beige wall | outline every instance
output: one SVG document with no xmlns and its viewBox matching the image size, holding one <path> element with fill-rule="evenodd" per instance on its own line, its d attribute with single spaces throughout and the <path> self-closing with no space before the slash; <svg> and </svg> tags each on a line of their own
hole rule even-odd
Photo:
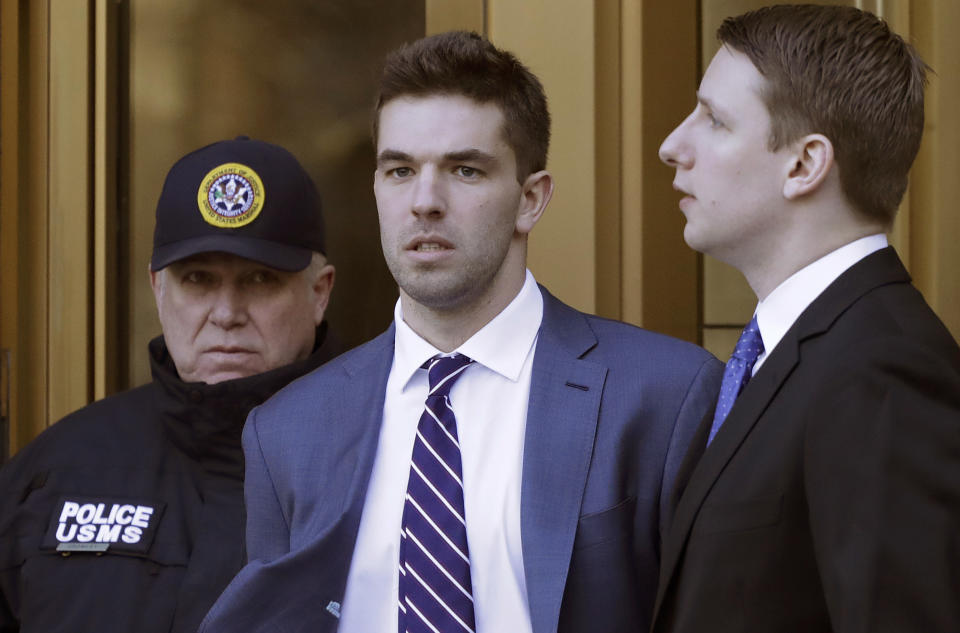
<svg viewBox="0 0 960 633">
<path fill-rule="evenodd" d="M 4 371 L 10 370 L 3 383 L 3 409 L 11 423 L 11 444 L 16 449 L 46 426 L 49 420 L 87 403 L 92 397 L 92 366 L 90 328 L 94 314 L 90 294 L 91 212 L 94 201 L 89 145 L 93 70 L 89 51 L 93 42 L 89 14 L 80 3 L 3 3 L 0 18 L 0 75 L 3 117 L 0 123 L 0 190 L 3 194 L 0 209 L 0 345 L 3 349 Z"/>
<path fill-rule="evenodd" d="M 909 267 L 916 284 L 950 329 L 954 337 L 960 339 L 960 249 L 957 245 L 960 240 L 960 177 L 960 119 L 956 114 L 960 105 L 960 40 L 956 35 L 960 25 L 960 2 L 912 2 L 910 14 L 912 40 L 933 70 L 926 98 L 926 126 L 919 155 L 911 173 Z"/>
<path fill-rule="evenodd" d="M 552 116 L 553 130 L 548 166 L 555 179 L 554 198 L 531 237 L 528 256 L 529 267 L 538 280 L 566 301 L 582 310 L 594 312 L 596 304 L 595 288 L 596 256 L 594 210 L 596 163 L 594 88 L 595 79 L 594 40 L 594 11 L 592 3 L 579 0 L 529 0 L 525 3 L 506 0 L 489 0 L 488 5 L 488 36 L 498 45 L 514 52 L 541 80 L 547 92 Z"/>
<path fill-rule="evenodd" d="M 516 53 L 542 79 L 551 105 L 553 129 L 549 167 L 556 180 L 555 198 L 531 239 L 529 261 L 534 274 L 560 298 L 581 309 L 624 320 L 691 340 L 698 340 L 697 256 L 682 244 L 681 221 L 668 169 L 659 163 L 655 150 L 694 91 L 696 67 L 696 2 L 681 0 L 667 4 L 627 0 L 615 2 L 488 0 L 488 32 L 493 42 Z"/>
</svg>

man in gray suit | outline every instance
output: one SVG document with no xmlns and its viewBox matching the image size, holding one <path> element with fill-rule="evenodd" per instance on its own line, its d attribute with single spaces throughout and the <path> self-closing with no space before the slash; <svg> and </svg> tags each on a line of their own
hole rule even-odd
<svg viewBox="0 0 960 633">
<path fill-rule="evenodd" d="M 385 259 L 401 290 L 393 324 L 384 334 L 299 381 L 249 416 L 244 434 L 249 562 L 208 615 L 204 631 L 457 631 L 516 632 L 645 630 L 650 620 L 666 499 L 693 430 L 711 407 L 719 384 L 721 363 L 693 345 L 572 310 L 538 286 L 526 266 L 527 238 L 549 203 L 554 183 L 545 168 L 550 125 L 540 82 L 512 56 L 477 35 L 459 32 L 425 38 L 391 54 L 384 69 L 374 129 L 377 159 L 374 181 Z"/>
</svg>

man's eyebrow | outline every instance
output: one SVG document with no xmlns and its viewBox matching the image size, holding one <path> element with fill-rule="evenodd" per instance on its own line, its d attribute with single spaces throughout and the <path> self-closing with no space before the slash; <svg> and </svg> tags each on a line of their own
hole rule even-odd
<svg viewBox="0 0 960 633">
<path fill-rule="evenodd" d="M 497 161 L 493 155 L 478 149 L 472 148 L 468 149 L 446 153 L 443 159 L 448 162 L 468 162 L 489 164 Z"/>
<path fill-rule="evenodd" d="M 387 149 L 380 152 L 377 158 L 377 164 L 379 165 L 388 162 L 411 162 L 413 157 L 408 154 L 397 150 Z"/>
<path fill-rule="evenodd" d="M 496 162 L 496 157 L 489 153 L 479 149 L 472 148 L 445 153 L 442 158 L 444 162 L 468 162 L 486 164 L 491 164 Z M 380 165 L 390 162 L 414 162 L 413 156 L 402 151 L 390 149 L 385 149 L 377 156 L 377 164 Z"/>
<path fill-rule="evenodd" d="M 708 98 L 704 96 L 698 90 L 696 94 L 698 102 L 702 104 L 707 107 L 710 111 L 723 116 L 725 112 L 722 108 L 718 108 L 715 103 Z"/>
</svg>

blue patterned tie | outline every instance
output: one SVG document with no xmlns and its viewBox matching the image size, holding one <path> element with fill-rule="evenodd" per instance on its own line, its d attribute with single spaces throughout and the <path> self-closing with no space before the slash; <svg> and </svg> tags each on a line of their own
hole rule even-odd
<svg viewBox="0 0 960 633">
<path fill-rule="evenodd" d="M 434 356 L 423 367 L 428 369 L 429 390 L 415 439 L 402 520 L 399 568 L 399 633 L 453 633 L 474 632 L 475 626 L 469 556 L 466 531 L 461 460 L 455 417 L 448 397 L 453 385 L 473 360 L 456 353 L 452 356 Z"/>
<path fill-rule="evenodd" d="M 749 381 L 751 377 L 752 370 L 760 354 L 765 350 L 755 315 L 744 329 L 739 338 L 733 353 L 726 366 L 722 381 L 720 393 L 708 439 L 707 444 L 711 442 L 729 413 L 736 399 Z"/>
</svg>

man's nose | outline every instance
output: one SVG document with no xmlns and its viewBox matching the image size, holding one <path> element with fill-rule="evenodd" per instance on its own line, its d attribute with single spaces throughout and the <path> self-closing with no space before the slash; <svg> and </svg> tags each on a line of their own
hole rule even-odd
<svg viewBox="0 0 960 633">
<path fill-rule="evenodd" d="M 685 138 L 687 119 L 673 130 L 663 142 L 660 147 L 658 153 L 660 160 L 669 166 L 676 168 L 690 168 L 693 164 L 693 155 Z"/>
<path fill-rule="evenodd" d="M 244 325 L 248 319 L 248 315 L 242 290 L 232 284 L 224 284 L 218 289 L 210 315 L 210 320 L 216 325 L 224 329 L 229 329 Z"/>
<path fill-rule="evenodd" d="M 445 212 L 446 206 L 442 180 L 436 168 L 428 167 L 423 169 L 418 176 L 414 185 L 413 198 L 411 209 L 414 215 L 428 217 L 441 217 Z"/>
</svg>

